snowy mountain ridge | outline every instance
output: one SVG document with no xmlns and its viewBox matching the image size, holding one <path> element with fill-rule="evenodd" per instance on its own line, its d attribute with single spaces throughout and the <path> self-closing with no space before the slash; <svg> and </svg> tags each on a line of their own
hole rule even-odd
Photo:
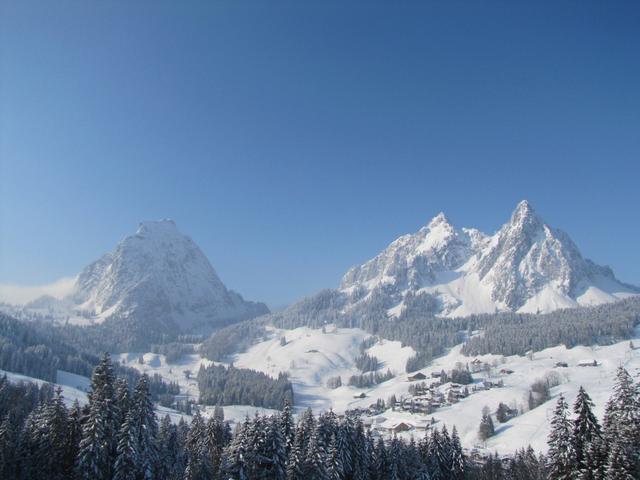
<svg viewBox="0 0 640 480">
<path fill-rule="evenodd" d="M 354 299 L 353 304 L 363 301 L 376 294 L 384 295 L 389 304 L 389 313 L 396 316 L 401 312 L 407 295 L 430 297 L 437 306 L 435 313 L 445 316 L 460 316 L 501 311 L 534 312 L 544 313 L 560 308 L 567 308 L 611 302 L 640 292 L 637 288 L 618 281 L 609 267 L 600 266 L 583 257 L 577 247 L 566 233 L 546 225 L 526 200 L 519 203 L 508 221 L 492 236 L 475 229 L 456 229 L 442 212 L 416 233 L 400 237 L 374 258 L 349 270 L 342 279 L 340 290 Z"/>
</svg>

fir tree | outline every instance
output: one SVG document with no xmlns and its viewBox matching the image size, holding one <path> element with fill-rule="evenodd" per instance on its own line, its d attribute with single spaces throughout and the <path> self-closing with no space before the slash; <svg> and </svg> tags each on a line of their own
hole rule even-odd
<svg viewBox="0 0 640 480">
<path fill-rule="evenodd" d="M 78 400 L 75 400 L 68 414 L 68 433 L 66 441 L 65 439 L 66 449 L 66 458 L 65 462 L 73 469 L 75 466 L 76 459 L 78 455 L 80 442 L 82 435 L 82 415 L 80 406 Z M 74 475 L 70 474 L 70 478 Z"/>
<path fill-rule="evenodd" d="M 560 394 L 551 422 L 551 430 L 548 441 L 549 449 L 548 455 L 549 477 L 550 480 L 562 480 L 572 478 L 572 473 L 575 469 L 575 457 L 572 437 L 573 435 L 573 427 L 571 421 L 568 417 L 568 406 L 563 396 Z"/>
<path fill-rule="evenodd" d="M 326 466 L 327 459 L 325 450 L 321 443 L 318 433 L 318 429 L 314 429 L 311 433 L 306 453 L 305 470 L 305 478 L 309 480 L 329 480 L 329 475 Z"/>
<path fill-rule="evenodd" d="M 483 413 L 483 414 L 479 429 L 478 434 L 479 439 L 484 442 L 495 434 L 495 428 L 491 416 L 487 413 Z"/>
<path fill-rule="evenodd" d="M 463 480 L 465 476 L 466 466 L 466 460 L 456 428 L 454 425 L 452 432 L 451 439 L 451 446 L 452 450 L 451 457 L 451 480 Z"/>
<path fill-rule="evenodd" d="M 157 421 L 149 390 L 149 380 L 147 375 L 143 374 L 140 378 L 135 389 L 130 410 L 133 414 L 135 420 L 134 424 L 136 437 L 136 443 L 138 459 L 137 468 L 138 478 L 145 480 L 152 480 L 155 476 L 155 469 L 158 464 L 157 429 Z"/>
<path fill-rule="evenodd" d="M 373 456 L 373 462 L 375 474 L 374 480 L 383 480 L 388 478 L 389 473 L 389 462 L 387 453 L 385 445 L 383 439 L 379 438 L 376 443 Z"/>
<path fill-rule="evenodd" d="M 640 476 L 640 449 L 636 446 L 640 445 L 640 395 L 631 377 L 625 369 L 620 367 L 617 373 L 612 395 L 607 403 L 604 420 L 604 430 L 603 434 L 606 446 L 611 454 L 615 446 L 617 446 L 616 452 L 617 462 L 627 464 L 633 474 Z"/>
<path fill-rule="evenodd" d="M 353 469 L 352 460 L 352 450 L 350 444 L 350 435 L 349 428 L 344 423 L 336 429 L 336 447 L 338 454 L 340 463 L 342 466 L 343 474 L 346 478 L 351 474 Z"/>
<path fill-rule="evenodd" d="M 434 429 L 428 440 L 427 455 L 426 463 L 431 477 L 434 480 L 446 480 L 446 475 L 442 467 L 441 460 L 442 456 L 441 452 L 442 448 L 442 441 L 440 433 L 438 429 Z"/>
<path fill-rule="evenodd" d="M 329 445 L 329 449 L 327 453 L 328 475 L 331 480 L 341 480 L 344 475 L 344 471 L 341 459 L 337 447 L 336 434 L 335 436 L 335 432 L 331 440 Z"/>
<path fill-rule="evenodd" d="M 574 454 L 575 463 L 574 467 L 579 471 L 583 471 L 587 469 L 586 456 L 592 442 L 597 442 L 601 440 L 601 431 L 600 426 L 595 416 L 592 411 L 593 404 L 589 396 L 584 389 L 580 387 L 574 406 L 574 412 L 576 416 L 573 427 L 572 446 Z"/>
<path fill-rule="evenodd" d="M 267 425 L 265 440 L 266 457 L 270 460 L 269 473 L 269 478 L 276 480 L 286 480 L 286 448 L 285 441 L 282 434 L 281 427 L 281 420 L 278 415 L 266 419 Z"/>
<path fill-rule="evenodd" d="M 184 477 L 185 480 L 204 480 L 207 472 L 202 444 L 202 439 L 205 438 L 206 430 L 204 421 L 199 411 L 196 411 L 191 423 L 185 443 L 185 451 L 187 460 Z M 241 441 L 238 437 L 236 440 Z"/>
<path fill-rule="evenodd" d="M 225 436 L 225 430 L 224 423 L 219 414 L 216 417 L 215 413 L 209 420 L 206 425 L 206 435 L 204 441 L 204 454 L 206 457 L 207 467 L 215 474 L 219 470 L 222 458 L 222 454 L 223 450 L 226 445 Z"/>
<path fill-rule="evenodd" d="M 639 478 L 633 474 L 633 465 L 629 465 L 628 458 L 622 451 L 619 444 L 614 443 L 609 454 L 606 470 L 606 480 L 631 480 Z"/>
<path fill-rule="evenodd" d="M 285 451 L 287 456 L 288 456 L 292 448 L 295 435 L 295 427 L 292 414 L 290 405 L 288 400 L 285 400 L 284 406 L 280 418 L 280 423 L 282 434 L 285 444 Z"/>
<path fill-rule="evenodd" d="M 158 468 L 158 478 L 163 479 L 170 479 L 175 478 L 182 473 L 177 470 L 179 449 L 177 427 L 173 425 L 168 414 L 162 420 L 158 432 L 158 451 L 159 455 Z"/>
<path fill-rule="evenodd" d="M 43 427 L 41 442 L 43 442 L 45 456 L 47 476 L 53 480 L 70 478 L 69 477 L 74 466 L 73 458 L 70 457 L 68 450 L 69 430 L 68 413 L 63 401 L 62 389 L 58 386 L 54 397 L 47 405 L 44 410 L 42 419 Z"/>
<path fill-rule="evenodd" d="M 89 395 L 88 415 L 84 422 L 78 461 L 78 472 L 82 480 L 110 480 L 112 475 L 112 466 L 115 460 L 116 448 L 116 433 L 118 429 L 116 422 L 116 410 L 114 398 L 114 379 L 111 361 L 109 354 L 105 353 L 100 363 L 94 371 L 92 378 L 92 389 Z"/>
<path fill-rule="evenodd" d="M 306 451 L 305 440 L 305 430 L 301 420 L 297 426 L 294 441 L 287 462 L 287 480 L 301 480 L 305 479 L 305 455 Z"/>
<path fill-rule="evenodd" d="M 401 442 L 394 436 L 390 442 L 388 458 L 388 480 L 400 480 L 400 472 L 402 459 L 401 450 Z"/>
<path fill-rule="evenodd" d="M 118 378 L 115 382 L 115 423 L 120 427 L 125 420 L 130 406 L 131 399 L 129 393 L 129 387 L 127 381 L 122 378 Z"/>
<path fill-rule="evenodd" d="M 114 480 L 135 480 L 139 475 L 139 466 L 141 462 L 137 435 L 138 427 L 136 424 L 137 419 L 134 411 L 130 410 L 127 414 L 118 434 L 117 454 L 114 466 Z"/>
<path fill-rule="evenodd" d="M 17 462 L 16 453 L 18 449 L 18 433 L 15 426 L 13 416 L 11 413 L 7 413 L 0 423 L 0 478 L 10 478 L 17 470 Z"/>
</svg>

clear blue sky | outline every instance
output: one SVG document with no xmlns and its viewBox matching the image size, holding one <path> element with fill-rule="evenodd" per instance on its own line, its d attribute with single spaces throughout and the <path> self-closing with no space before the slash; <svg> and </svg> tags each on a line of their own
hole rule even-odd
<svg viewBox="0 0 640 480">
<path fill-rule="evenodd" d="M 337 284 L 345 269 L 374 255 L 400 234 L 414 231 L 443 209 L 457 226 L 476 226 L 491 233 L 504 222 L 518 201 L 526 197 L 549 223 L 568 231 L 587 257 L 612 266 L 620 279 L 640 285 L 640 1 L 459 2 L 155 1 L 2 1 L 0 9 L 0 283 L 39 284 L 74 274 L 134 230 L 140 220 L 170 217 L 201 246 L 224 281 L 247 297 L 277 305 Z"/>
</svg>

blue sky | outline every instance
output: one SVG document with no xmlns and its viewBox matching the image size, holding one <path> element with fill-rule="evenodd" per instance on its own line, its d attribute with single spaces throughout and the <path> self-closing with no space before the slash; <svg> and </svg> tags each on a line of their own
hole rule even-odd
<svg viewBox="0 0 640 480">
<path fill-rule="evenodd" d="M 0 283 L 41 284 L 74 274 L 137 228 L 138 221 L 170 217 L 203 248 L 225 283 L 247 297 L 278 305 L 335 284 L 348 267 L 371 257 L 400 234 L 415 231 L 441 210 L 456 224 L 494 232 L 520 200 L 527 197 L 546 221 L 567 231 L 587 257 L 612 266 L 620 279 L 640 285 L 640 166 L 640 4 L 636 2 L 555 1 L 543 2 L 304 2 L 8 1 L 0 3 L 0 270 Z"/>
</svg>

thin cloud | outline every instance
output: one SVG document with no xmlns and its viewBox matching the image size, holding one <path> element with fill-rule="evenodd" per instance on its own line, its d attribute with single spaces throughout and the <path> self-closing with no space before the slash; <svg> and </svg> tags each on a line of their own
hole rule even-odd
<svg viewBox="0 0 640 480">
<path fill-rule="evenodd" d="M 0 302 L 16 305 L 22 305 L 38 298 L 44 295 L 48 295 L 58 299 L 60 299 L 72 292 L 76 281 L 76 277 L 63 277 L 50 284 L 33 286 L 5 284 L 0 284 Z"/>
</svg>

